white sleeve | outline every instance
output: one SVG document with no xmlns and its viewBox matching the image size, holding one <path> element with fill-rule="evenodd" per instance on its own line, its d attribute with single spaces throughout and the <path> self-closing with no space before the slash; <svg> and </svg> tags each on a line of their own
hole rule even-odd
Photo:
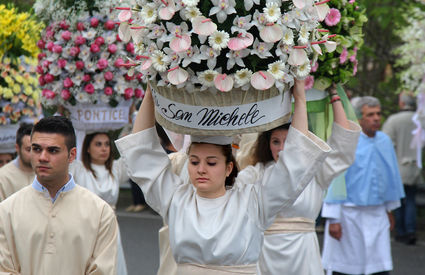
<svg viewBox="0 0 425 275">
<path fill-rule="evenodd" d="M 117 147 L 127 167 L 131 179 L 138 184 L 141 188 L 149 205 L 163 217 L 167 220 L 168 209 L 175 191 L 180 183 L 180 178 L 172 172 L 170 161 L 167 155 L 161 146 L 154 127 L 126 136 L 116 141 Z"/>
<path fill-rule="evenodd" d="M 320 185 L 322 189 L 326 190 L 329 186 L 333 179 L 346 170 L 354 162 L 357 145 L 361 130 L 359 125 L 349 120 L 350 129 L 346 129 L 335 123 L 333 124 L 332 133 L 328 141 L 328 143 L 332 150 L 326 159 L 315 177 L 316 182 Z"/>
<path fill-rule="evenodd" d="M 395 200 L 397 201 L 389 201 L 385 202 L 385 207 L 387 212 L 391 212 L 391 211 L 396 209 L 400 207 L 401 205 L 401 204 L 400 200 Z"/>
<path fill-rule="evenodd" d="M 119 159 L 115 160 L 114 161 L 114 165 L 113 163 L 116 173 L 117 174 L 113 176 L 116 176 L 118 180 L 118 185 L 121 185 L 127 183 L 130 178 L 130 176 L 128 173 L 126 164 L 123 158 L 120 157 Z"/>
<path fill-rule="evenodd" d="M 321 212 L 321 216 L 324 218 L 330 219 L 339 220 L 341 216 L 341 204 L 335 204 L 327 203 L 323 203 L 322 209 Z M 335 223 L 334 221 L 333 223 Z"/>
</svg>

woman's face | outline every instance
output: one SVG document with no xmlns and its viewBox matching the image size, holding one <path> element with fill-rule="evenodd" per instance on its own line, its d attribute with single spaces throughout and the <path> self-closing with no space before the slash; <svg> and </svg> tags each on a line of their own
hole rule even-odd
<svg viewBox="0 0 425 275">
<path fill-rule="evenodd" d="M 190 179 L 193 185 L 196 187 L 198 195 L 208 198 L 216 198 L 224 195 L 226 191 L 225 186 L 225 179 L 231 172 L 233 168 L 233 162 L 227 163 L 221 147 L 217 145 L 204 143 L 202 144 L 192 144 L 190 148 L 188 170 Z"/>
<path fill-rule="evenodd" d="M 108 159 L 110 155 L 110 144 L 108 136 L 105 134 L 98 134 L 94 136 L 94 137 L 91 141 L 89 147 L 87 151 L 91 158 L 91 162 L 95 164 L 102 165 L 104 165 Z"/>
<path fill-rule="evenodd" d="M 277 161 L 279 152 L 283 150 L 285 141 L 288 133 L 288 130 L 284 129 L 277 129 L 273 131 L 272 132 L 270 139 L 270 150 L 272 154 L 274 161 Z"/>
</svg>

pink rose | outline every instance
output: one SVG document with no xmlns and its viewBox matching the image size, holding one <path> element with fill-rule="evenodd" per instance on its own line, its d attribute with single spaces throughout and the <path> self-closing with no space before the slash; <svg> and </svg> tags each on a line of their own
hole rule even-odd
<svg viewBox="0 0 425 275">
<path fill-rule="evenodd" d="M 61 29 L 67 30 L 69 27 L 69 26 L 65 20 L 64 20 L 60 22 L 59 25 Z"/>
<path fill-rule="evenodd" d="M 79 47 L 78 47 L 74 46 L 76 47 L 71 47 L 70 51 L 70 55 L 74 57 L 76 57 L 80 52 L 80 51 Z"/>
<path fill-rule="evenodd" d="M 40 86 L 44 86 L 46 83 L 44 79 L 44 76 L 42 75 L 40 75 L 38 79 L 39 84 Z"/>
<path fill-rule="evenodd" d="M 75 43 L 77 46 L 82 45 L 86 43 L 86 39 L 82 36 L 77 36 L 75 39 Z"/>
<path fill-rule="evenodd" d="M 106 87 L 104 90 L 104 94 L 109 96 L 113 94 L 113 89 L 110 87 Z"/>
<path fill-rule="evenodd" d="M 45 42 L 41 39 L 37 41 L 37 47 L 41 49 L 44 49 L 45 47 Z"/>
<path fill-rule="evenodd" d="M 108 71 L 109 72 L 105 72 L 104 77 L 106 81 L 110 81 L 113 80 L 114 76 L 114 74 L 112 72 Z"/>
<path fill-rule="evenodd" d="M 91 76 L 87 74 L 86 73 L 83 77 L 83 81 L 85 82 L 89 82 L 91 80 Z"/>
<path fill-rule="evenodd" d="M 306 77 L 305 82 L 305 90 L 307 90 L 313 88 L 314 82 L 314 77 L 310 75 Z"/>
<path fill-rule="evenodd" d="M 92 53 L 96 53 L 100 51 L 100 48 L 97 44 L 93 43 L 92 45 L 91 43 L 90 50 Z"/>
<path fill-rule="evenodd" d="M 54 76 L 51 74 L 48 73 L 44 75 L 44 80 L 46 83 L 50 83 L 54 81 Z"/>
<path fill-rule="evenodd" d="M 104 25 L 105 29 L 109 30 L 113 30 L 115 26 L 115 22 L 111 20 L 107 20 Z"/>
<path fill-rule="evenodd" d="M 85 65 L 83 61 L 80 60 L 75 63 L 77 69 L 81 70 L 84 69 Z"/>
<path fill-rule="evenodd" d="M 103 37 L 98 37 L 95 39 L 95 43 L 100 46 L 104 44 L 104 42 L 105 42 Z"/>
<path fill-rule="evenodd" d="M 67 40 L 65 41 L 69 41 L 70 40 L 72 35 L 70 31 L 66 30 L 67 31 L 63 31 L 61 35 L 62 39 Z"/>
<path fill-rule="evenodd" d="M 37 57 L 39 61 L 46 57 L 46 53 L 39 53 Z"/>
<path fill-rule="evenodd" d="M 346 62 L 347 61 L 348 53 L 347 49 L 344 47 L 342 52 L 341 52 L 339 63 L 342 64 Z"/>
<path fill-rule="evenodd" d="M 66 78 L 65 79 L 63 83 L 63 85 L 65 88 L 69 88 L 73 87 L 74 84 L 72 80 L 70 80 L 72 79 L 68 77 Z"/>
<path fill-rule="evenodd" d="M 125 74 L 125 79 L 128 81 L 130 81 L 134 79 L 136 77 L 134 75 L 132 76 L 127 75 L 129 74 Z"/>
<path fill-rule="evenodd" d="M 37 65 L 36 68 L 36 72 L 39 74 L 43 74 L 44 72 L 43 67 L 41 65 Z"/>
<path fill-rule="evenodd" d="M 58 67 L 62 69 L 63 68 L 66 66 L 67 62 L 65 59 L 59 59 L 57 63 L 58 63 Z"/>
<path fill-rule="evenodd" d="M 130 42 L 130 44 L 129 42 L 126 46 L 127 53 L 128 52 L 133 54 L 134 52 L 134 48 L 135 50 L 134 45 L 134 44 Z"/>
<path fill-rule="evenodd" d="M 135 92 L 135 96 L 136 98 L 140 98 L 144 97 L 144 93 L 142 89 L 137 88 L 133 91 Z"/>
<path fill-rule="evenodd" d="M 62 53 L 62 46 L 58 45 L 54 45 L 52 49 L 52 50 L 54 53 L 58 53 L 58 54 Z"/>
<path fill-rule="evenodd" d="M 45 37 L 47 39 L 53 38 L 55 33 L 53 32 L 55 31 L 49 30 L 47 32 L 46 30 Z"/>
<path fill-rule="evenodd" d="M 61 91 L 61 96 L 64 100 L 68 100 L 71 96 L 71 94 L 69 90 L 68 90 L 65 89 Z"/>
<path fill-rule="evenodd" d="M 85 29 L 84 23 L 80 22 L 78 22 L 77 25 L 77 30 L 82 31 L 86 30 Z"/>
<path fill-rule="evenodd" d="M 54 47 L 54 43 L 51 41 L 49 41 L 46 45 L 47 50 L 52 51 L 53 47 Z"/>
<path fill-rule="evenodd" d="M 47 60 L 43 60 L 42 65 L 44 68 L 48 68 L 51 63 L 51 62 Z"/>
<path fill-rule="evenodd" d="M 48 99 L 52 99 L 56 96 L 54 92 L 50 90 L 46 89 L 42 90 L 42 96 L 43 96 Z"/>
<path fill-rule="evenodd" d="M 117 50 L 117 46 L 115 44 L 112 44 L 108 45 L 108 51 L 112 54 L 114 54 Z"/>
<path fill-rule="evenodd" d="M 124 93 L 124 97 L 126 100 L 130 99 L 133 95 L 134 93 L 133 88 L 128 88 L 126 89 L 125 89 Z"/>
<path fill-rule="evenodd" d="M 114 63 L 114 66 L 117 67 L 121 67 L 124 63 L 123 59 L 122 58 L 118 58 Z"/>
<path fill-rule="evenodd" d="M 143 74 L 144 73 L 139 73 L 136 75 L 136 80 L 137 78 L 140 82 L 142 80 Z"/>
<path fill-rule="evenodd" d="M 86 86 L 85 84 L 84 91 L 87 92 L 89 94 L 93 94 L 95 90 L 93 85 L 91 84 L 87 84 Z"/>
<path fill-rule="evenodd" d="M 97 63 L 97 68 L 101 70 L 103 70 L 103 69 L 107 68 L 108 65 L 108 61 L 105 59 L 101 58 Z"/>
<path fill-rule="evenodd" d="M 96 28 L 98 26 L 99 22 L 99 20 L 97 18 L 93 17 L 92 17 L 90 21 L 91 26 L 94 28 Z"/>
<path fill-rule="evenodd" d="M 332 8 L 331 8 L 325 19 L 325 23 L 329 26 L 333 26 L 337 25 L 340 21 L 341 17 L 340 11 L 338 9 Z"/>
</svg>

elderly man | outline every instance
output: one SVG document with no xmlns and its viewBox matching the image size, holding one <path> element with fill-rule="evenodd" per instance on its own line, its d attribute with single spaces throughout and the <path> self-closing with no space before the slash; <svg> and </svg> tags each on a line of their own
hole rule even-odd
<svg viewBox="0 0 425 275">
<path fill-rule="evenodd" d="M 117 231 L 117 222 L 113 211 L 109 205 L 89 191 L 75 184 L 72 176 L 68 172 L 68 166 L 75 158 L 76 154 L 74 130 L 70 121 L 63 117 L 49 117 L 40 120 L 33 128 L 31 136 L 31 163 L 34 168 L 36 175 L 32 185 L 25 187 L 0 203 L 0 274 L 59 274 L 64 275 L 103 274 L 116 275 Z"/>
<path fill-rule="evenodd" d="M 35 176 L 35 174 L 31 166 L 30 157 L 31 145 L 30 140 L 30 136 L 33 125 L 32 124 L 22 123 L 16 133 L 16 142 L 15 147 L 18 157 L 4 166 L 0 170 L 0 201 L 5 199 L 22 188 L 31 184 Z"/>
<path fill-rule="evenodd" d="M 412 245 L 416 244 L 416 205 L 415 201 L 416 189 L 416 185 L 422 181 L 421 174 L 421 169 L 417 167 L 416 158 L 416 151 L 410 147 L 413 137 L 412 132 L 416 127 L 412 120 L 415 111 L 416 103 L 415 99 L 410 93 L 402 92 L 399 97 L 399 104 L 400 112 L 390 116 L 383 126 L 383 132 L 389 135 L 394 145 L 397 157 L 404 189 L 406 196 L 401 203 L 401 207 L 395 210 L 396 226 L 396 240 Z"/>
<path fill-rule="evenodd" d="M 375 97 L 366 96 L 355 101 L 354 106 L 362 131 L 357 147 L 355 161 L 347 171 L 346 176 L 347 198 L 343 201 L 326 201 L 322 210 L 322 216 L 328 218 L 326 225 L 322 262 L 328 274 L 374 274 L 389 274 L 389 270 L 393 269 L 392 263 L 390 241 L 390 228 L 394 223 L 391 211 L 400 206 L 400 200 L 404 194 L 396 157 L 391 139 L 387 135 L 380 131 L 381 109 L 379 101 Z"/>
</svg>

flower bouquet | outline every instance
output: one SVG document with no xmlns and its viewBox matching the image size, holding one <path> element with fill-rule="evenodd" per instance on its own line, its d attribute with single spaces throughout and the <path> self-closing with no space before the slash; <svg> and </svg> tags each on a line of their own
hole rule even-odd
<svg viewBox="0 0 425 275">
<path fill-rule="evenodd" d="M 331 50 L 336 47 L 336 43 L 328 40 L 328 34 L 320 32 L 317 28 L 319 20 L 323 20 L 328 11 L 327 1 L 305 0 L 284 1 L 272 0 L 247 0 L 243 1 L 227 0 L 200 1 L 196 0 L 160 0 L 150 1 L 133 1 L 133 5 L 117 7 L 120 22 L 119 33 L 122 40 L 126 41 L 133 40 L 137 59 L 129 59 L 134 66 L 133 71 L 144 74 L 141 79 L 145 82 L 150 81 L 158 109 L 157 118 L 166 128 L 179 132 L 192 133 L 198 129 L 216 131 L 210 134 L 232 134 L 226 130 L 233 126 L 238 133 L 265 130 L 259 126 L 273 121 L 275 126 L 288 120 L 290 109 L 288 90 L 294 84 L 294 77 L 305 78 L 310 72 L 310 56 L 322 48 Z M 260 123 L 244 123 L 238 119 L 231 123 L 235 109 L 221 110 L 220 106 L 236 106 L 247 109 L 239 116 L 258 111 L 262 117 L 265 110 L 281 110 L 273 114 L 267 113 Z M 275 104 L 259 103 L 270 99 Z M 213 109 L 202 110 L 203 105 Z M 258 103 L 259 110 L 251 107 Z M 217 118 L 210 121 L 205 116 Z M 196 120 L 195 125 L 188 124 Z"/>
</svg>

